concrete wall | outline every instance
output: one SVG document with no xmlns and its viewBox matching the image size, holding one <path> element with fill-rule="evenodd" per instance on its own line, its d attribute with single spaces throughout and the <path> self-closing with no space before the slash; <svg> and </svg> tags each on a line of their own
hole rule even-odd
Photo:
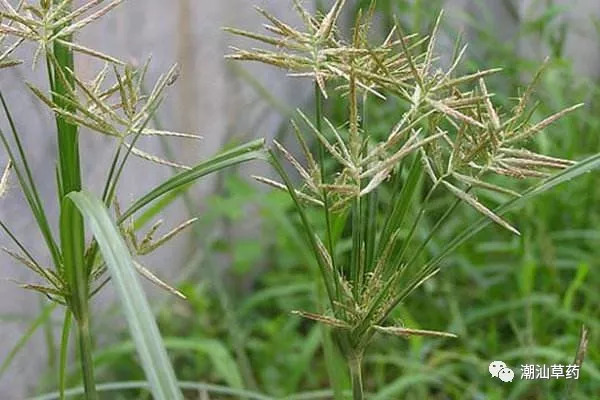
<svg viewBox="0 0 600 400">
<path fill-rule="evenodd" d="M 205 140 L 197 144 L 180 142 L 176 149 L 178 161 L 193 163 L 215 152 L 230 137 L 248 138 L 256 136 L 271 137 L 282 116 L 269 111 L 259 97 L 227 64 L 223 58 L 232 39 L 221 31 L 221 26 L 227 25 L 257 30 L 262 22 L 251 8 L 255 3 L 283 17 L 292 15 L 288 1 L 274 0 L 129 0 L 105 19 L 93 25 L 82 34 L 81 41 L 85 44 L 108 52 L 129 61 L 143 61 L 148 54 L 153 54 L 151 77 L 155 78 L 175 61 L 181 64 L 181 76 L 160 113 L 163 125 L 174 130 L 197 132 L 205 136 Z M 34 73 L 26 67 L 0 73 L 0 87 L 12 105 L 18 125 L 23 133 L 34 171 L 49 210 L 56 210 L 52 162 L 55 156 L 54 130 L 49 113 L 26 92 L 23 83 L 23 77 L 42 85 L 44 70 L 40 65 Z M 580 72 L 594 76 L 599 76 L 600 56 L 593 20 L 600 15 L 600 3 L 596 0 L 559 0 L 570 7 L 566 19 L 576 22 L 567 39 L 568 52 Z M 35 294 L 20 289 L 10 282 L 0 281 L 0 364 L 28 326 L 28 321 L 13 321 L 1 316 L 17 315 L 29 321 L 39 313 L 40 302 Z M 43 333 L 38 332 L 16 359 L 11 368 L 0 381 L 0 399 L 21 399 L 36 386 L 40 371 L 48 371 Z M 42 259 L 48 261 L 43 245 L 14 179 L 10 192 L 1 202 L 0 217 L 31 246 L 31 250 Z M 465 26 L 464 13 L 481 13 L 483 5 L 496 21 L 500 37 L 508 37 L 520 22 L 504 8 L 503 1 L 447 0 L 444 5 L 455 27 Z M 96 191 L 103 179 L 112 151 L 106 139 L 89 132 L 82 132 L 83 160 L 86 179 Z M 306 98 L 306 87 L 302 82 L 284 79 L 284 73 L 248 64 L 245 69 L 266 86 L 276 98 L 293 106 Z M 170 174 L 170 170 L 134 161 L 124 179 L 120 192 L 121 202 L 126 203 Z M 184 239 L 149 260 L 149 265 L 159 270 L 162 276 L 171 277 L 187 253 Z M 26 282 L 36 280 L 27 270 L 4 256 L 0 256 L 0 276 Z M 539 0 L 515 1 L 511 3 L 521 17 L 540 12 L 544 6 Z M 525 52 L 545 52 L 534 40 L 522 44 L 514 51 Z M 165 219 L 173 224 L 185 217 L 181 207 L 173 207 Z M 82 58 L 78 66 L 82 74 L 91 76 L 95 66 Z M 161 152 L 158 142 L 145 141 L 144 150 Z M 211 182 L 210 178 L 200 184 L 199 193 L 210 190 Z M 62 315 L 56 312 L 53 319 L 59 324 Z M 11 246 L 3 234 L 1 244 Z M 6 129 L 6 122 L 0 117 L 0 127 Z M 6 159 L 2 152 L 0 159 L 4 166 Z M 50 212 L 55 223 L 57 213 Z M 470 41 L 478 41 L 472 33 Z"/>
</svg>

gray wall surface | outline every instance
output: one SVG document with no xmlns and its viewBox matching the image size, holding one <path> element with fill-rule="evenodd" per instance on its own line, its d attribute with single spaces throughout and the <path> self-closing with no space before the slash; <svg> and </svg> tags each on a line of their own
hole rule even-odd
<svg viewBox="0 0 600 400">
<path fill-rule="evenodd" d="M 229 44 L 237 42 L 221 30 L 221 26 L 234 26 L 259 31 L 262 21 L 252 9 L 252 5 L 259 5 L 288 20 L 297 21 L 290 7 L 291 1 L 269 0 L 129 0 L 102 20 L 90 26 L 79 38 L 82 43 L 132 62 L 142 62 L 149 54 L 153 55 L 150 78 L 154 79 L 176 61 L 181 65 L 181 75 L 160 112 L 163 125 L 172 130 L 199 133 L 206 138 L 199 143 L 175 142 L 177 161 L 192 164 L 217 151 L 229 138 L 272 137 L 282 117 L 260 101 L 259 97 L 223 58 Z M 24 89 L 24 79 L 43 85 L 44 68 L 41 64 L 33 73 L 28 66 L 0 73 L 0 87 L 12 106 L 19 128 L 23 132 L 34 172 L 49 210 L 56 210 L 53 163 L 55 156 L 54 129 L 49 112 Z M 570 8 L 565 16 L 575 28 L 569 31 L 567 38 L 567 51 L 579 72 L 594 77 L 600 77 L 600 54 L 594 20 L 600 18 L 600 3 L 596 0 L 559 0 Z M 465 15 L 487 12 L 497 25 L 499 37 L 510 38 L 521 19 L 544 11 L 547 1 L 446 0 L 445 7 L 450 23 L 458 29 L 467 25 Z M 24 333 L 32 319 L 38 315 L 41 302 L 34 293 L 22 290 L 12 282 L 0 280 L 0 364 Z M 41 373 L 48 370 L 43 332 L 37 332 L 0 381 L 0 399 L 22 399 L 36 387 Z M 35 254 L 48 262 L 44 247 L 14 178 L 9 193 L 1 199 L 0 218 L 28 243 Z M 98 192 L 113 150 L 106 139 L 85 130 L 82 134 L 82 159 L 86 181 Z M 245 69 L 270 90 L 275 98 L 294 106 L 302 102 L 308 94 L 303 82 L 284 78 L 283 73 L 254 65 L 243 65 Z M 120 188 L 120 199 L 125 204 L 172 173 L 168 168 L 154 166 L 137 160 L 132 162 Z M 182 263 L 189 250 L 183 238 L 147 260 L 149 265 L 167 279 L 176 275 L 175 267 Z M 0 278 L 8 278 L 23 282 L 34 282 L 35 278 L 23 267 L 1 254 L 0 259 Z M 518 45 L 515 51 L 524 54 L 542 54 L 547 51 L 532 39 Z M 181 207 L 172 207 L 166 216 L 167 228 L 186 217 Z M 83 76 L 92 76 L 96 66 L 81 56 L 78 61 L 78 69 Z M 208 179 L 201 183 L 196 194 L 201 205 L 201 195 L 210 190 L 212 180 Z M 157 141 L 147 140 L 142 146 L 145 150 L 160 153 L 161 147 Z M 53 318 L 59 328 L 63 313 L 56 312 Z M 515 17 L 506 7 L 510 3 L 517 12 Z M 10 247 L 10 243 L 2 235 L 1 244 Z M 0 128 L 6 129 L 5 119 L 0 117 Z M 5 165 L 6 156 L 1 151 L 0 160 Z M 471 33 L 471 41 L 477 42 L 476 34 Z M 13 320 L 10 316 L 18 316 L 21 320 Z M 57 212 L 52 213 L 53 223 Z"/>
</svg>

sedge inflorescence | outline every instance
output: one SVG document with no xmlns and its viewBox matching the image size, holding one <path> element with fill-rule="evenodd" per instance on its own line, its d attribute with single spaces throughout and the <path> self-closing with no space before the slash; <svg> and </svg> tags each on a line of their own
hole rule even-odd
<svg viewBox="0 0 600 400">
<path fill-rule="evenodd" d="M 293 186 L 281 168 L 284 183 L 259 176 L 260 181 L 289 192 L 301 213 L 307 205 L 324 209 L 327 231 L 325 241 L 316 235 L 305 218 L 305 226 L 322 274 L 329 298 L 330 311 L 325 315 L 301 312 L 303 316 L 335 327 L 343 349 L 353 357 L 362 352 L 375 331 L 400 335 L 450 335 L 443 332 L 410 329 L 402 326 L 385 326 L 386 320 L 395 307 L 409 294 L 437 272 L 437 268 L 419 264 L 418 258 L 430 237 L 416 249 L 411 249 L 415 231 L 433 193 L 443 189 L 493 222 L 516 234 L 519 230 L 476 197 L 479 190 L 492 191 L 515 198 L 521 195 L 497 176 L 519 179 L 547 177 L 554 171 L 574 165 L 572 161 L 537 153 L 524 148 L 529 141 L 558 119 L 578 108 L 581 104 L 567 108 L 537 122 L 532 121 L 534 108 L 529 104 L 541 70 L 509 110 L 497 106 L 485 82 L 502 69 L 496 68 L 465 74 L 458 73 L 467 48 L 457 50 L 448 67 L 443 67 L 436 49 L 442 18 L 440 14 L 430 35 L 404 34 L 398 21 L 381 43 L 373 44 L 369 38 L 375 11 L 373 6 L 365 13 L 358 14 L 349 39 L 344 39 L 337 25 L 346 1 L 337 0 L 327 13 L 313 15 L 297 0 L 293 2 L 304 26 L 297 28 L 258 8 L 267 21 L 264 27 L 270 34 L 260 34 L 227 27 L 230 33 L 259 42 L 271 47 L 247 50 L 235 48 L 229 59 L 264 63 L 287 71 L 290 76 L 311 79 L 316 86 L 317 116 L 314 121 L 299 110 L 299 121 L 293 121 L 293 129 L 299 142 L 303 161 L 276 141 L 274 146 L 298 173 L 302 184 Z M 375 103 L 393 98 L 400 99 L 397 120 L 384 137 L 373 135 L 361 117 L 361 109 L 371 97 Z M 328 118 L 319 116 L 321 98 L 331 98 L 331 87 L 336 95 L 347 97 L 348 109 L 345 122 L 336 127 Z M 347 217 L 347 228 L 352 232 L 352 248 L 349 256 L 338 250 L 331 235 L 331 220 Z M 429 179 L 429 190 L 414 222 L 410 225 L 407 216 L 410 198 L 421 173 Z M 388 216 L 384 222 L 376 220 L 377 195 L 383 188 L 393 199 Z M 310 139 L 321 149 L 320 157 L 310 150 Z M 436 230 L 450 214 L 453 208 L 437 222 Z"/>
<path fill-rule="evenodd" d="M 115 159 L 108 178 L 117 178 L 106 185 L 103 197 L 107 205 L 115 204 L 116 217 L 121 218 L 114 191 L 119 174 L 116 161 L 122 155 L 125 161 L 130 154 L 151 162 L 183 170 L 190 170 L 188 166 L 168 160 L 142 150 L 139 145 L 143 138 L 157 136 L 190 140 L 202 139 L 198 135 L 151 128 L 152 120 L 165 97 L 166 91 L 178 78 L 179 68 L 175 64 L 146 89 L 150 59 L 138 66 L 131 65 L 113 56 L 83 45 L 76 40 L 76 34 L 105 16 L 121 4 L 124 0 L 92 0 L 74 8 L 71 0 L 33 2 L 21 0 L 14 6 L 7 0 L 0 0 L 0 69 L 18 66 L 23 61 L 15 58 L 16 50 L 23 44 L 33 45 L 35 49 L 31 58 L 32 67 L 36 69 L 41 59 L 45 59 L 50 81 L 50 91 L 26 82 L 33 94 L 53 111 L 63 131 L 77 132 L 78 126 L 111 138 L 116 142 Z M 66 277 L 60 257 L 55 256 L 56 269 L 45 268 L 23 248 L 19 251 L 3 248 L 5 252 L 37 274 L 45 282 L 41 284 L 21 284 L 25 288 L 34 290 L 61 304 L 68 304 L 74 289 Z M 155 240 L 161 221 L 156 224 L 140 239 L 136 238 L 133 220 L 131 216 L 119 226 L 131 253 L 141 256 L 150 253 L 197 220 L 192 218 Z M 96 242 L 91 242 L 85 252 L 89 262 L 90 296 L 98 292 L 108 281 L 106 265 L 98 255 Z M 77 73 L 72 62 L 65 62 L 65 52 L 95 59 L 100 67 L 91 80 L 85 80 Z M 136 260 L 135 266 L 141 275 L 163 288 L 179 296 L 183 295 L 162 281 Z M 14 155 L 10 154 L 11 161 L 5 170 L 1 187 L 5 190 Z M 31 196 L 35 201 L 35 188 L 32 183 Z M 76 132 L 71 138 L 78 137 Z"/>
</svg>

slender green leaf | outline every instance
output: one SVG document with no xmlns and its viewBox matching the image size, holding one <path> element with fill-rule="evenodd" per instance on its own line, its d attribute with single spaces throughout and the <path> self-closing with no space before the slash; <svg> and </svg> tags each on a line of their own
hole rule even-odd
<svg viewBox="0 0 600 400">
<path fill-rule="evenodd" d="M 11 364 L 16 355 L 21 351 L 31 338 L 38 328 L 42 326 L 45 322 L 51 315 L 57 305 L 53 303 L 44 307 L 42 311 L 34 321 L 32 322 L 23 335 L 17 342 L 7 355 L 0 366 L 0 380 L 4 373 L 8 368 Z"/>
<path fill-rule="evenodd" d="M 170 350 L 195 351 L 206 354 L 210 359 L 217 373 L 224 379 L 228 386 L 238 389 L 244 389 L 242 377 L 235 360 L 230 353 L 226 346 L 221 342 L 217 340 L 205 339 L 187 339 L 171 338 L 165 340 L 166 345 Z"/>
<path fill-rule="evenodd" d="M 59 366 L 59 382 L 58 382 L 60 398 L 63 399 L 65 398 L 66 383 L 66 372 L 68 353 L 68 346 L 72 321 L 72 313 L 67 309 L 65 312 L 61 337 L 60 351 Z"/>
<path fill-rule="evenodd" d="M 224 152 L 197 165 L 190 170 L 179 173 L 169 179 L 156 187 L 136 201 L 124 212 L 118 222 L 120 224 L 136 212 L 155 200 L 172 191 L 180 189 L 202 177 L 216 171 L 251 160 L 266 158 L 265 148 L 263 139 L 258 139 Z"/>
<path fill-rule="evenodd" d="M 60 252 L 52 234 L 35 182 L 18 132 L 10 111 L 1 91 L 0 92 L 0 100 L 3 110 L 11 128 L 12 134 L 17 147 L 17 151 L 20 158 L 20 162 L 16 157 L 3 131 L 0 129 L 0 138 L 11 161 L 24 195 L 51 254 L 54 264 L 58 268 L 61 263 L 61 257 Z"/>
<path fill-rule="evenodd" d="M 231 396 L 238 399 L 245 398 L 249 400 L 275 400 L 272 397 L 249 391 L 230 388 L 223 386 L 199 382 L 179 382 L 178 387 L 182 389 L 204 392 L 217 395 Z M 120 392 L 128 390 L 152 389 L 150 383 L 143 381 L 127 381 L 123 382 L 115 382 L 100 384 L 96 387 L 99 392 Z M 29 400 L 55 400 L 59 398 L 58 392 L 54 392 L 30 398 Z M 72 398 L 79 398 L 75 396 L 81 396 L 84 392 L 82 387 L 66 390 L 67 397 Z M 325 396 L 313 397 L 302 397 L 302 399 L 323 399 L 328 398 Z"/>
<path fill-rule="evenodd" d="M 310 374 L 311 370 L 311 362 L 315 356 L 315 354 L 321 345 L 322 337 L 322 326 L 315 324 L 307 335 L 302 350 L 294 361 L 294 369 L 291 375 L 286 382 L 287 392 L 291 392 L 299 388 L 303 377 Z"/>
<path fill-rule="evenodd" d="M 561 184 L 571 180 L 583 174 L 588 173 L 596 169 L 600 168 L 600 153 L 584 160 L 544 180 L 540 183 L 524 192 L 521 197 L 510 200 L 493 211 L 496 215 L 500 216 L 523 205 L 533 198 L 548 191 Z M 430 261 L 425 269 L 429 271 L 433 270 L 445 257 L 459 246 L 475 235 L 489 224 L 492 220 L 486 217 L 482 217 L 474 224 L 470 225 L 454 237 L 439 254 L 439 255 Z"/>
<path fill-rule="evenodd" d="M 70 193 L 68 196 L 80 210 L 93 233 L 116 286 L 117 292 L 124 309 L 133 339 L 136 344 L 143 368 L 148 379 L 154 398 L 158 400 L 171 400 L 184 399 L 177 385 L 175 374 L 171 365 L 156 323 L 140 283 L 129 252 L 124 241 L 102 202 L 90 193 L 82 191 Z"/>
<path fill-rule="evenodd" d="M 416 188 L 421 176 L 421 164 L 419 158 L 415 157 L 407 178 L 400 191 L 395 191 L 392 201 L 392 207 L 390 207 L 390 212 L 386 218 L 383 227 L 381 237 L 379 240 L 378 253 L 385 249 L 393 232 L 401 226 L 408 211 L 410 203 L 416 190 Z"/>
<path fill-rule="evenodd" d="M 224 343 L 218 340 L 195 337 L 180 338 L 172 337 L 165 337 L 163 340 L 166 348 L 170 351 L 184 351 L 187 356 L 193 353 L 205 355 L 210 359 L 216 375 L 223 379 L 227 385 L 233 388 L 242 389 L 243 385 L 242 377 L 235 360 Z M 130 341 L 125 341 L 95 354 L 94 361 L 97 366 L 104 365 L 108 365 L 114 362 L 117 358 L 135 351 L 135 344 Z"/>
<path fill-rule="evenodd" d="M 317 240 L 318 236 L 309 221 L 304 208 L 299 199 L 289 177 L 282 166 L 280 162 L 274 153 L 270 151 L 270 156 L 269 160 L 284 182 L 288 190 L 288 192 L 294 203 L 295 207 L 299 214 L 304 228 L 308 237 L 308 241 L 312 251 L 315 256 L 322 277 L 323 277 L 329 301 L 332 307 L 334 306 L 334 291 L 331 274 L 323 258 L 320 256 L 321 252 Z"/>
</svg>

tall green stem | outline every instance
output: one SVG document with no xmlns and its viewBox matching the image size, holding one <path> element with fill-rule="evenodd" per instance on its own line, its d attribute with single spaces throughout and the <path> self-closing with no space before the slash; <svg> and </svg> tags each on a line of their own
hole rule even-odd
<svg viewBox="0 0 600 400">
<path fill-rule="evenodd" d="M 362 400 L 364 397 L 364 393 L 362 375 L 362 355 L 358 355 L 350 357 L 348 361 L 349 365 L 351 380 L 352 388 L 353 400 Z"/>
<path fill-rule="evenodd" d="M 89 324 L 89 320 L 87 318 L 83 318 L 77 321 L 78 327 L 78 332 L 80 355 L 80 360 L 83 377 L 84 386 L 86 395 L 86 400 L 97 400 L 97 395 L 95 385 L 94 372 L 92 354 L 92 344 Z"/>
<path fill-rule="evenodd" d="M 81 221 L 81 215 L 70 198 L 65 197 L 61 204 L 60 229 L 64 268 L 64 274 L 71 290 L 71 295 L 68 303 L 78 327 L 78 336 L 80 351 L 80 363 L 87 400 L 96 400 L 97 396 L 93 371 L 92 352 L 92 343 L 90 329 L 89 296 L 89 274 L 85 268 L 85 258 L 84 254 L 85 238 L 79 230 Z"/>
<path fill-rule="evenodd" d="M 61 204 L 60 227 L 61 247 L 63 262 L 55 267 L 66 277 L 71 294 L 68 304 L 78 326 L 78 336 L 80 347 L 80 361 L 87 400 L 97 400 L 92 359 L 92 344 L 89 317 L 89 271 L 85 262 L 85 239 L 83 218 L 77 209 L 65 196 L 71 192 L 82 190 L 78 134 L 78 126 L 57 115 L 56 117 L 58 157 L 58 193 Z M 75 108 L 67 101 L 73 96 L 74 86 L 74 57 L 71 49 L 55 41 L 48 54 L 47 61 L 50 87 L 54 101 L 57 106 L 75 114 Z M 70 6 L 64 8 L 64 16 L 70 11 Z M 54 0 L 55 5 L 63 2 L 59 0 Z M 70 37 L 64 39 L 70 42 Z"/>
<path fill-rule="evenodd" d="M 81 189 L 81 172 L 79 152 L 78 127 L 57 114 L 56 118 L 60 186 L 60 198 L 72 191 L 77 191 Z M 54 59 L 49 62 L 49 74 L 50 84 L 53 94 L 53 101 L 60 107 L 70 112 L 75 112 L 73 105 L 68 103 L 64 98 L 70 98 L 74 85 L 74 81 L 70 71 L 74 71 L 74 60 L 72 51 L 62 44 L 54 43 L 53 52 Z"/>
</svg>

